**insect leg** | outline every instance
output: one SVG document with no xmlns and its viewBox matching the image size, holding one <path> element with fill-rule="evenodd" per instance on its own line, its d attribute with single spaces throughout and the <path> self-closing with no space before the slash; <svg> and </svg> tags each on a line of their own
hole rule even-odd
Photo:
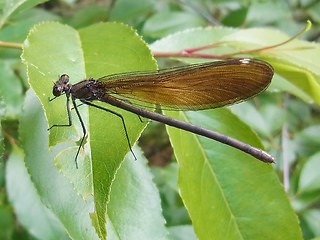
<svg viewBox="0 0 320 240">
<path fill-rule="evenodd" d="M 113 114 L 119 117 L 122 121 L 123 126 L 125 131 L 126 138 L 131 152 L 135 159 L 136 161 L 137 159 L 132 149 L 131 143 L 130 142 L 129 137 L 125 123 L 123 116 L 120 114 L 111 110 L 100 106 L 84 100 L 82 100 L 82 102 L 90 106 L 95 107 L 108 112 Z"/>
<path fill-rule="evenodd" d="M 85 103 L 81 103 L 76 106 L 79 107 L 83 105 Z"/>
<path fill-rule="evenodd" d="M 141 123 L 147 123 L 152 121 L 150 120 L 148 120 L 146 121 L 141 118 L 141 116 L 137 115 Z"/>
<path fill-rule="evenodd" d="M 52 98 L 48 97 L 49 102 L 50 102 L 56 99 L 57 98 L 59 97 L 57 96 L 56 96 Z M 62 93 L 61 95 L 65 94 L 66 93 Z"/>
<path fill-rule="evenodd" d="M 48 131 L 54 127 L 68 127 L 72 126 L 72 121 L 70 109 L 70 96 L 67 95 L 67 99 L 66 104 L 67 108 L 68 118 L 69 123 L 67 124 L 55 124 L 53 125 L 47 129 Z M 55 99 L 54 97 L 52 100 L 51 98 L 51 101 Z"/>
<path fill-rule="evenodd" d="M 72 101 L 74 108 L 75 109 L 80 122 L 83 130 L 83 136 L 81 140 L 80 145 L 77 152 L 75 159 L 76 167 L 78 170 L 77 158 L 84 140 L 86 134 L 86 130 L 82 119 L 78 110 L 74 99 L 72 99 Z M 48 131 L 54 127 L 68 127 L 72 126 L 72 120 L 70 108 L 70 96 L 71 95 L 67 94 L 67 101 L 66 105 L 67 107 L 68 119 L 69 123 L 67 124 L 55 124 L 48 128 Z M 55 99 L 57 97 L 50 99 L 48 100 L 51 101 Z"/>
<path fill-rule="evenodd" d="M 86 129 L 80 114 L 76 104 L 75 99 L 72 98 L 72 102 L 75 110 L 79 119 L 83 132 L 83 136 L 80 142 L 80 144 L 77 151 L 75 158 L 76 167 L 78 170 L 77 158 L 79 154 L 81 147 L 83 144 L 86 134 Z"/>
<path fill-rule="evenodd" d="M 50 102 L 57 98 L 57 96 L 56 96 L 52 98 L 48 97 L 49 102 Z"/>
</svg>

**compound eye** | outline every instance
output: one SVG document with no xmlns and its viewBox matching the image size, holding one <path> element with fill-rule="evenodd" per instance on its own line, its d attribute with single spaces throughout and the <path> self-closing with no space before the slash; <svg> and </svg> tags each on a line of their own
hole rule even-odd
<svg viewBox="0 0 320 240">
<path fill-rule="evenodd" d="M 67 84 L 69 81 L 69 76 L 67 74 L 63 74 L 63 76 L 62 74 L 59 80 L 60 81 L 64 83 L 65 84 Z"/>
<path fill-rule="evenodd" d="M 53 95 L 57 97 L 61 95 L 62 92 L 58 87 L 54 86 L 53 91 Z"/>
</svg>

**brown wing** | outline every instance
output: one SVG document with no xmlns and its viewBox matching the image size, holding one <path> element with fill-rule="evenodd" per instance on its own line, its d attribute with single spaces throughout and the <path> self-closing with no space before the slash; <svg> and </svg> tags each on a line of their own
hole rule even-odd
<svg viewBox="0 0 320 240">
<path fill-rule="evenodd" d="M 273 68 L 267 63 L 259 60 L 247 59 L 236 59 L 231 60 L 190 65 L 169 69 L 154 71 L 124 73 L 111 75 L 98 79 L 105 91 L 109 94 L 122 98 L 139 100 L 144 103 L 155 104 L 159 104 L 164 109 L 187 110 L 199 110 L 219 107 L 236 103 L 252 97 L 265 90 L 270 83 L 273 75 Z"/>
</svg>

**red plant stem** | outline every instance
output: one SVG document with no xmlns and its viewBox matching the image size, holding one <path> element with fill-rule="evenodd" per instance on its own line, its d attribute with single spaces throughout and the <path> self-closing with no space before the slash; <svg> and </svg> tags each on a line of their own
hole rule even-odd
<svg viewBox="0 0 320 240">
<path fill-rule="evenodd" d="M 272 45 L 264 47 L 253 49 L 244 49 L 229 53 L 223 54 L 215 54 L 195 53 L 195 52 L 208 49 L 217 47 L 222 45 L 223 44 L 228 44 L 228 42 L 222 42 L 210 44 L 198 47 L 180 50 L 179 51 L 163 52 L 153 52 L 154 57 L 183 57 L 198 58 L 215 59 L 236 58 L 232 56 L 239 54 L 257 52 L 267 51 L 284 45 L 292 41 L 305 32 L 309 30 L 311 26 L 311 22 L 309 20 L 306 27 L 301 31 L 294 36 L 285 41 Z"/>
<path fill-rule="evenodd" d="M 213 43 L 215 44 L 210 44 L 198 47 L 186 49 L 184 51 L 188 52 L 189 53 L 194 53 L 194 52 L 203 50 L 217 47 L 221 45 L 223 43 Z"/>
</svg>

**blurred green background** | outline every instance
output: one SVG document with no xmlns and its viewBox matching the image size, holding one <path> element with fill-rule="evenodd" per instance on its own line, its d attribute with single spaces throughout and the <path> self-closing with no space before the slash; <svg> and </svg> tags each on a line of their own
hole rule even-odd
<svg viewBox="0 0 320 240">
<path fill-rule="evenodd" d="M 25 40 L 30 29 L 34 24 L 44 21 L 58 21 L 79 29 L 101 21 L 114 21 L 126 23 L 136 29 L 146 42 L 150 44 L 163 37 L 190 28 L 212 26 L 226 26 L 240 28 L 263 27 L 272 27 L 292 36 L 305 27 L 307 19 L 313 22 L 312 29 L 299 38 L 319 43 L 320 35 L 320 2 L 316 0 L 247 1 L 173 0 L 128 0 L 106 1 L 99 0 L 31 1 L 24 1 L 21 6 L 13 7 L 18 1 L 2 0 L 0 4 L 0 42 L 0 68 L 0 117 L 1 121 L 0 150 L 2 157 L 0 168 L 0 239 L 39 239 L 21 224 L 8 198 L 6 180 L 6 163 L 15 145 L 19 145 L 18 125 L 23 103 L 28 86 L 25 66 L 21 62 L 20 56 L 22 52 L 19 46 Z M 251 108 L 250 103 L 232 107 L 232 111 L 240 116 L 241 120 L 247 120 L 254 130 L 262 136 L 266 147 L 277 158 L 277 163 L 274 167 L 287 192 L 293 207 L 299 218 L 305 240 L 320 238 L 320 108 L 307 97 L 297 97 L 284 91 L 278 86 L 273 86 L 268 92 L 259 98 L 259 109 Z M 190 224 L 190 219 L 181 199 L 177 185 L 177 166 L 168 137 L 162 124 L 151 122 L 138 142 L 148 159 L 161 195 L 163 213 L 168 226 Z M 176 63 L 161 58 L 158 62 L 161 67 Z M 194 236 L 192 228 L 183 231 L 189 236 Z M 243 115 L 244 109 L 251 113 L 249 118 Z M 181 229 L 172 229 L 173 235 Z"/>
</svg>

